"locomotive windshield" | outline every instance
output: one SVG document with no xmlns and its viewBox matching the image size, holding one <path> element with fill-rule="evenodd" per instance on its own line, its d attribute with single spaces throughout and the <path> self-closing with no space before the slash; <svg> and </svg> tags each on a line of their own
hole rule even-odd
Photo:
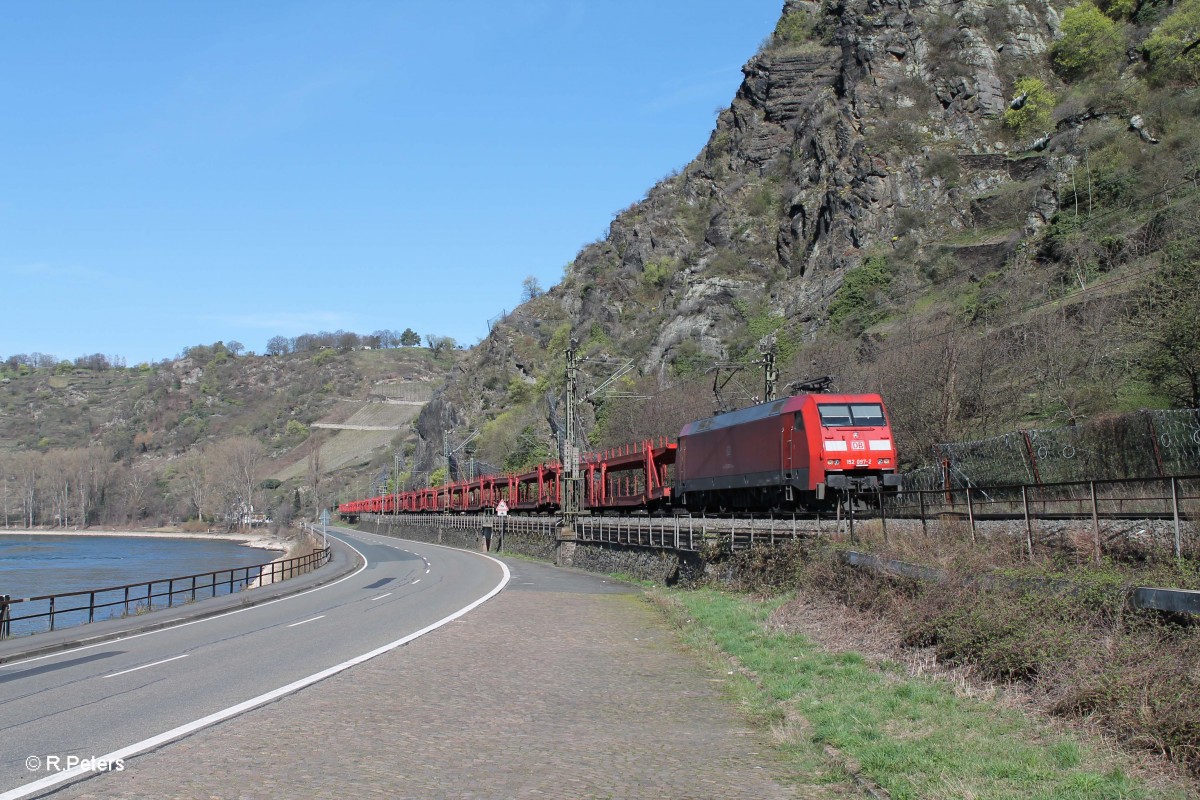
<svg viewBox="0 0 1200 800">
<path fill-rule="evenodd" d="M 818 404 L 818 410 L 823 427 L 846 427 L 850 426 L 867 427 L 881 427 L 887 425 L 881 404 Z"/>
</svg>

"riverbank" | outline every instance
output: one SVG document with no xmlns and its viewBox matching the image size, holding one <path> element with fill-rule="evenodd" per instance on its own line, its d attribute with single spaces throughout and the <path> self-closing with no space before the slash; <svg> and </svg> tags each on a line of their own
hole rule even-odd
<svg viewBox="0 0 1200 800">
<path fill-rule="evenodd" d="M 293 539 L 273 534 L 268 531 L 255 531 L 244 533 L 188 532 L 173 528 L 162 528 L 137 530 L 92 528 L 86 530 L 30 529 L 0 528 L 0 536 L 9 535 L 61 536 L 68 537 L 120 537 L 158 539 L 213 540 L 232 542 L 248 547 L 286 552 L 292 547 Z"/>
</svg>

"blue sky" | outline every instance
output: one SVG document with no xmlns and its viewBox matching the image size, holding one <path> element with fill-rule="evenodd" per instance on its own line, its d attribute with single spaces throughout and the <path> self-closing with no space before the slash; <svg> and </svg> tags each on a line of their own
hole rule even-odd
<svg viewBox="0 0 1200 800">
<path fill-rule="evenodd" d="M 271 336 L 341 329 L 367 334 L 382 328 L 448 335 L 469 346 L 487 333 L 486 320 L 519 303 L 522 279 L 531 274 L 549 288 L 581 247 L 605 234 L 614 213 L 637 200 L 660 178 L 690 161 L 708 140 L 718 108 L 728 106 L 741 80 L 740 69 L 772 29 L 783 0 L 460 0 L 456 2 L 32 2 L 0 3 L 0 281 L 0 356 L 38 351 L 69 359 L 96 352 L 124 357 L 130 365 L 172 357 L 188 345 L 236 340 L 260 353 Z"/>
</svg>

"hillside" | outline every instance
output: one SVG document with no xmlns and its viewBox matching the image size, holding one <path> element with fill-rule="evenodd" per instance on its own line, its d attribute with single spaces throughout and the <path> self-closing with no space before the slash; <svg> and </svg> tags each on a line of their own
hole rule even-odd
<svg viewBox="0 0 1200 800">
<path fill-rule="evenodd" d="M 382 464 L 391 465 L 411 430 L 410 421 L 460 355 L 446 348 L 318 349 L 267 356 L 236 355 L 219 343 L 189 348 L 182 358 L 136 367 L 77 368 L 65 363 L 43 368 L 0 368 L 0 474 L 6 489 L 2 511 L 7 522 L 22 516 L 36 524 L 164 523 L 202 515 L 207 519 L 231 512 L 249 496 L 257 509 L 311 510 L 324 494 L 363 486 Z M 313 463 L 320 467 L 319 480 L 308 476 Z"/>
<path fill-rule="evenodd" d="M 744 406 L 763 390 L 752 365 L 762 347 L 775 347 L 785 383 L 828 373 L 842 391 L 879 391 L 887 397 L 906 463 L 921 463 L 934 442 L 980 437 L 1028 425 L 1066 424 L 1139 407 L 1190 407 L 1200 404 L 1200 335 L 1196 331 L 1199 136 L 1200 3 L 1067 4 L 1023 0 L 1001 4 L 788 0 L 774 32 L 743 69 L 745 79 L 697 158 L 616 215 L 605 237 L 582 248 L 557 286 L 519 308 L 496 326 L 420 418 L 422 470 L 437 464 L 444 430 L 457 442 L 478 429 L 478 456 L 498 466 L 520 466 L 557 451 L 555 398 L 564 381 L 563 352 L 571 338 L 579 341 L 588 393 L 628 359 L 637 367 L 611 390 L 591 396 L 584 420 L 590 442 L 600 444 L 677 431 L 682 422 L 714 411 L 711 368 L 730 361 L 749 367 L 727 387 L 724 403 Z"/>
<path fill-rule="evenodd" d="M 369 462 L 374 454 L 399 439 L 407 439 L 412 430 L 410 424 L 425 404 L 418 401 L 394 402 L 375 399 L 365 402 L 347 402 L 354 410 L 346 419 L 334 422 L 341 414 L 328 415 L 310 426 L 314 432 L 312 446 L 318 450 L 317 460 L 325 470 L 332 472 L 357 463 Z M 311 447 L 296 448 L 282 461 L 291 461 L 268 476 L 281 481 L 302 478 L 308 470 L 308 457 Z"/>
</svg>

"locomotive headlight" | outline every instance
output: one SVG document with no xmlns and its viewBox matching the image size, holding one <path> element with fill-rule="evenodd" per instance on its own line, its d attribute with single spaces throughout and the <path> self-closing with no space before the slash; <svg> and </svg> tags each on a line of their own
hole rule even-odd
<svg viewBox="0 0 1200 800">
<path fill-rule="evenodd" d="M 826 463 L 829 465 L 840 465 L 840 459 L 828 459 Z"/>
<path fill-rule="evenodd" d="M 890 465 L 891 461 L 890 459 L 886 458 L 880 458 L 882 459 L 878 459 L 878 464 L 881 465 Z"/>
</svg>

